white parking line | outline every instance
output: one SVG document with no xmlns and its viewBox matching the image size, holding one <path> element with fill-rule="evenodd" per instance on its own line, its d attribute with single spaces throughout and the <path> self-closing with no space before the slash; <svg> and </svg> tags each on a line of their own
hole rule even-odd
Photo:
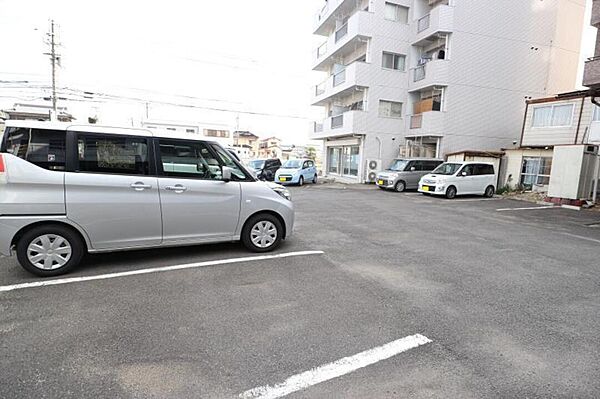
<svg viewBox="0 0 600 399">
<path fill-rule="evenodd" d="M 352 372 L 356 370 L 376 363 L 422 345 L 433 342 L 428 338 L 419 334 L 405 337 L 378 347 L 347 357 L 290 377 L 283 382 L 273 386 L 262 386 L 244 392 L 239 395 L 239 398 L 244 399 L 260 398 L 261 399 L 276 399 L 307 388 L 314 385 L 333 379 Z"/>
<path fill-rule="evenodd" d="M 550 209 L 559 208 L 552 205 L 548 206 L 529 207 L 513 208 L 508 208 L 496 209 L 496 211 L 501 212 L 506 211 L 510 211 L 529 210 Z"/>
<path fill-rule="evenodd" d="M 600 240 L 595 239 L 587 237 L 569 233 L 561 233 L 564 235 L 579 239 L 597 243 L 600 243 Z"/>
<path fill-rule="evenodd" d="M 503 198 L 478 198 L 474 199 L 455 199 L 451 201 L 452 203 L 457 202 L 471 202 L 490 201 L 494 201 L 502 199 Z"/>
<path fill-rule="evenodd" d="M 37 281 L 4 286 L 0 286 L 0 292 L 4 292 L 30 288 L 58 285 L 80 282 L 109 279 L 137 275 L 196 268 L 218 265 L 274 259 L 313 255 L 320 255 L 324 253 L 323 251 L 300 251 L 286 253 L 245 257 L 200 262 L 196 263 L 185 264 L 151 268 L 97 275 L 92 276 L 76 277 Z"/>
</svg>

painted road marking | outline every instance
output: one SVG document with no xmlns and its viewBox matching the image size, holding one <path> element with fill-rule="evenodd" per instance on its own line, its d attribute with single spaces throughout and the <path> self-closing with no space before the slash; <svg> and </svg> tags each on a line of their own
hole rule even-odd
<svg viewBox="0 0 600 399">
<path fill-rule="evenodd" d="M 587 237 L 573 234 L 569 233 L 561 233 L 564 235 L 576 238 L 583 240 L 589 241 L 591 242 L 600 243 L 600 240 Z"/>
<path fill-rule="evenodd" d="M 262 399 L 276 399 L 307 388 L 314 385 L 336 378 L 394 356 L 409 350 L 433 342 L 428 338 L 419 334 L 405 337 L 378 347 L 353 355 L 290 377 L 283 382 L 273 386 L 263 386 L 251 389 L 240 394 L 238 398 L 245 399 L 259 398 Z"/>
<path fill-rule="evenodd" d="M 480 198 L 476 199 L 455 199 L 451 201 L 452 203 L 457 202 L 472 202 L 489 201 L 493 201 L 500 200 L 503 198 Z"/>
<path fill-rule="evenodd" d="M 497 209 L 495 210 L 499 212 L 508 211 L 529 210 L 549 209 L 559 208 L 552 205 L 549 206 L 530 207 L 514 208 L 507 208 Z"/>
<path fill-rule="evenodd" d="M 57 285 L 98 280 L 102 280 L 122 277 L 187 269 L 199 268 L 203 267 L 236 263 L 255 261 L 276 259 L 301 256 L 320 255 L 324 253 L 323 251 L 300 251 L 277 254 L 235 258 L 234 258 L 193 263 L 159 267 L 112 273 L 99 275 L 46 280 L 37 281 L 4 286 L 0 286 L 0 292 L 5 292 L 23 289 Z"/>
</svg>

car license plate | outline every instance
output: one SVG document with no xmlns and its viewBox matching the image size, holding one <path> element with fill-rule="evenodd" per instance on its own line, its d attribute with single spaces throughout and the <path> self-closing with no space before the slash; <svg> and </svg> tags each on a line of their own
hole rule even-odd
<svg viewBox="0 0 600 399">
<path fill-rule="evenodd" d="M 422 186 L 422 190 L 425 191 L 429 191 L 429 186 Z"/>
<path fill-rule="evenodd" d="M 286 178 L 285 177 L 281 177 L 280 176 L 279 181 L 284 182 L 286 181 Z"/>
<path fill-rule="evenodd" d="M 385 184 L 384 183 L 384 181 L 382 180 L 378 180 L 378 184 L 381 185 Z"/>
</svg>

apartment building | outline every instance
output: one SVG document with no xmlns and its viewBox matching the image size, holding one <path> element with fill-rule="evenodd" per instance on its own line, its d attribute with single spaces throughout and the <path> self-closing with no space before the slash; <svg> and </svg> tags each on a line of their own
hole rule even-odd
<svg viewBox="0 0 600 399">
<path fill-rule="evenodd" d="M 595 91 L 600 91 L 600 35 L 597 36 L 594 56 L 588 59 L 585 63 L 583 81 L 583 85 L 586 86 Z M 600 30 L 600 0 L 593 0 L 590 24 Z"/>
<path fill-rule="evenodd" d="M 328 0 L 317 15 L 313 34 L 326 38 L 314 53 L 313 69 L 325 73 L 326 79 L 312 88 L 312 105 L 324 107 L 324 120 L 311 124 L 311 138 L 323 140 L 324 173 L 346 182 L 364 182 L 369 180 L 374 169 L 386 167 L 391 159 L 400 155 L 444 158 L 445 154 L 466 150 L 492 150 L 506 147 L 520 136 L 524 99 L 575 90 L 578 69 L 585 0 L 368 0 Z"/>
</svg>

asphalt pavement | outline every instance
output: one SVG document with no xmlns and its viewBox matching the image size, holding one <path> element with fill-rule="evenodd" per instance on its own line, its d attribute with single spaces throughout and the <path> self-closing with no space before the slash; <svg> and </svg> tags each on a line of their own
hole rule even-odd
<svg viewBox="0 0 600 399">
<path fill-rule="evenodd" d="M 552 208 L 512 200 L 471 197 L 451 201 L 418 194 L 324 185 L 291 188 L 298 212 L 295 233 L 276 253 L 281 254 L 316 251 L 320 253 L 220 264 L 214 261 L 254 256 L 235 243 L 88 256 L 85 265 L 62 279 L 94 276 L 95 280 L 66 282 L 50 286 L 30 287 L 18 285 L 42 280 L 21 270 L 14 258 L 0 259 L 0 398 L 204 398 L 273 397 L 306 398 L 453 398 L 561 397 L 594 398 L 600 396 L 600 229 L 600 213 Z M 432 342 L 392 353 L 386 344 L 419 334 Z M 200 266 L 162 271 L 155 268 L 206 262 Z M 118 274 L 147 269 L 148 274 Z M 20 287 L 1 292 L 2 287 Z"/>
</svg>

